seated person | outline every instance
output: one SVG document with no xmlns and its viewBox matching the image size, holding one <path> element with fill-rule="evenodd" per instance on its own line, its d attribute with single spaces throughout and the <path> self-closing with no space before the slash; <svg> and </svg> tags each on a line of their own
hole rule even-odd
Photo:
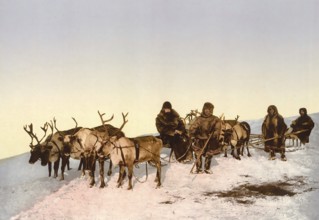
<svg viewBox="0 0 319 220">
<path fill-rule="evenodd" d="M 299 111 L 300 116 L 297 119 L 292 122 L 290 126 L 292 130 L 292 132 L 299 132 L 301 133 L 296 133 L 297 136 L 300 140 L 302 144 L 310 143 L 309 142 L 309 137 L 314 126 L 314 123 L 310 116 L 307 115 L 307 109 L 305 108 L 300 108 Z"/>
</svg>

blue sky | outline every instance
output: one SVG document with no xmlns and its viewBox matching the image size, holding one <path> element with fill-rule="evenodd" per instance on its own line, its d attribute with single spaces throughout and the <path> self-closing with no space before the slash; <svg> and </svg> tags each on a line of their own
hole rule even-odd
<svg viewBox="0 0 319 220">
<path fill-rule="evenodd" d="M 128 121 L 124 130 L 129 137 L 156 132 L 155 119 L 164 101 L 168 100 L 172 102 L 174 108 L 184 117 L 191 109 L 201 109 L 204 102 L 209 101 L 215 105 L 215 115 L 224 113 L 228 119 L 240 115 L 240 120 L 263 118 L 269 105 L 275 104 L 284 117 L 297 115 L 299 107 L 306 107 L 310 113 L 319 111 L 319 105 L 317 101 L 319 60 L 319 2 L 313 0 L 297 1 L 273 0 L 247 1 L 242 0 L 234 1 L 227 0 L 195 1 L 186 0 L 174 1 L 85 1 L 81 0 L 61 1 L 36 1 L 0 0 L 0 96 L 2 104 L 0 110 L 2 148 L 0 152 L 0 158 L 27 151 L 29 138 L 22 128 L 24 124 L 33 123 L 40 137 L 42 124 L 56 116 L 61 130 L 75 126 L 70 117 L 75 117 L 81 126 L 88 127 L 100 125 L 97 109 L 109 115 L 116 114 L 112 125 L 121 126 L 121 112 L 129 112 Z"/>
</svg>

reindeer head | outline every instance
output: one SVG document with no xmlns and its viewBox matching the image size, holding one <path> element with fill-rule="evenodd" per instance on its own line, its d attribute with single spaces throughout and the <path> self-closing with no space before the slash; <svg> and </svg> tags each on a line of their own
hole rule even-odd
<svg viewBox="0 0 319 220">
<path fill-rule="evenodd" d="M 109 119 L 108 120 L 104 120 L 103 117 L 105 113 L 102 114 L 98 111 L 102 124 L 103 125 L 105 130 L 105 134 L 102 141 L 102 146 L 98 153 L 103 153 L 101 154 L 106 155 L 110 154 L 112 147 L 117 140 L 118 138 L 117 134 L 121 133 L 123 128 L 128 121 L 126 118 L 128 114 L 127 112 L 124 116 L 124 113 L 122 113 L 123 122 L 120 128 L 115 130 L 111 135 L 106 124 L 106 122 L 108 122 L 112 120 L 114 115 Z"/>
<path fill-rule="evenodd" d="M 57 130 L 57 136 L 58 134 L 57 141 L 58 142 L 63 146 L 63 153 L 65 154 L 69 154 L 71 153 L 71 149 L 73 145 L 77 139 L 77 133 L 81 128 L 82 127 L 78 127 L 78 124 L 75 118 L 72 117 L 72 118 L 75 123 L 75 127 L 72 129 L 65 131 L 62 132 L 57 128 L 56 123 L 56 119 L 54 118 L 53 120 L 55 129 Z"/>
<path fill-rule="evenodd" d="M 42 160 L 43 155 L 42 148 L 43 150 L 43 145 L 45 145 L 45 142 L 42 142 L 42 141 L 46 135 L 46 134 L 48 127 L 48 123 L 45 123 L 43 127 L 40 128 L 44 131 L 44 133 L 43 137 L 39 140 L 37 136 L 33 131 L 33 125 L 32 123 L 28 126 L 29 128 L 29 130 L 28 131 L 27 126 L 24 126 L 24 130 L 28 133 L 31 138 L 31 142 L 29 145 L 31 149 L 30 151 L 31 155 L 29 161 L 30 164 L 34 164 L 35 162 L 41 158 L 41 162 Z M 37 143 L 34 146 L 33 141 L 35 139 Z"/>
<path fill-rule="evenodd" d="M 230 143 L 232 132 L 232 126 L 224 120 L 224 117 L 221 121 L 221 130 L 219 138 L 219 142 L 221 146 L 224 146 Z"/>
</svg>

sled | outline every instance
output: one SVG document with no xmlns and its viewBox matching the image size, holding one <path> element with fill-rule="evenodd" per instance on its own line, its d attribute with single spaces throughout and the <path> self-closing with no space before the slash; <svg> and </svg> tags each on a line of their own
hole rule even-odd
<svg viewBox="0 0 319 220">
<path fill-rule="evenodd" d="M 304 132 L 308 130 L 301 130 L 299 131 L 287 133 L 284 135 L 285 141 L 285 146 L 286 152 L 293 152 L 298 150 L 303 149 L 297 136 L 297 134 Z M 276 139 L 276 137 L 272 138 L 265 139 L 262 134 L 251 134 L 250 136 L 249 145 L 254 148 L 262 150 L 265 150 L 264 143 L 268 141 Z M 293 141 L 290 140 L 293 139 Z M 295 143 L 296 140 L 296 145 Z"/>
</svg>

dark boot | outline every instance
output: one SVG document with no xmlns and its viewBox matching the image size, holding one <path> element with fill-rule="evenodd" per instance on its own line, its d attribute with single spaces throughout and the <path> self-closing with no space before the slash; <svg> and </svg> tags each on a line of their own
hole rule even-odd
<svg viewBox="0 0 319 220">
<path fill-rule="evenodd" d="M 287 159 L 284 153 L 283 155 L 282 153 L 281 158 L 282 161 L 287 161 Z"/>
<path fill-rule="evenodd" d="M 275 154 L 273 150 L 272 149 L 269 156 L 269 160 L 275 160 L 276 159 Z"/>
<path fill-rule="evenodd" d="M 205 157 L 205 168 L 204 172 L 208 174 L 212 174 L 212 171 L 210 169 L 212 157 L 208 156 L 210 157 Z"/>
</svg>

